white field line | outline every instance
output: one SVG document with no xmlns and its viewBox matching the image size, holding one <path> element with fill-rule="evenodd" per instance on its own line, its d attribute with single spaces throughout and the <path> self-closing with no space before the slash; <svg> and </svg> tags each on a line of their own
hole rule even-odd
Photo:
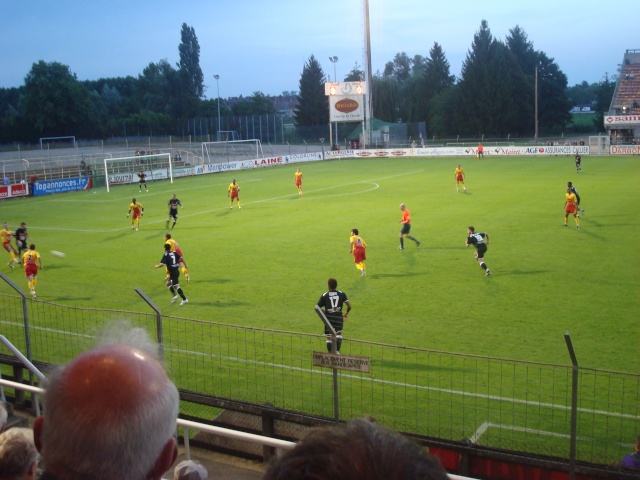
<svg viewBox="0 0 640 480">
<path fill-rule="evenodd" d="M 518 432 L 531 433 L 538 435 L 555 437 L 558 438 L 570 438 L 570 435 L 553 432 L 534 429 L 514 426 L 513 425 L 499 424 L 488 422 L 484 422 L 470 439 L 471 442 L 475 444 L 483 434 L 487 432 L 489 428 L 498 428 L 504 430 L 509 430 Z M 576 440 L 589 441 L 593 441 L 593 438 L 588 437 L 578 436 Z"/>
<path fill-rule="evenodd" d="M 403 386 L 414 389 L 444 393 L 466 397 L 485 399 L 530 406 L 566 411 L 571 410 L 570 406 L 525 400 L 507 397 L 475 393 L 456 390 L 403 383 L 353 375 L 341 372 L 342 377 L 386 385 Z M 217 358 L 222 360 L 253 365 L 260 365 L 294 371 L 327 375 L 332 375 L 332 371 L 324 370 L 315 370 L 269 362 L 265 362 L 205 353 L 181 349 L 165 348 L 165 351 L 210 358 Z M 581 413 L 634 420 L 640 420 L 640 416 L 629 414 L 582 408 L 576 410 Z M 37 330 L 92 339 L 91 335 L 80 334 L 42 327 L 32 327 Z M 4 324 L 22 327 L 24 324 L 0 321 L 0 325 Z"/>
</svg>

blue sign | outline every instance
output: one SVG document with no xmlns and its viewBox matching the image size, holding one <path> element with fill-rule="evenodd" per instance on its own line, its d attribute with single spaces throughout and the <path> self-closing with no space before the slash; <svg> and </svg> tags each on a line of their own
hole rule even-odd
<svg viewBox="0 0 640 480">
<path fill-rule="evenodd" d="M 33 192 L 35 196 L 73 191 L 86 190 L 89 188 L 89 177 L 81 177 L 77 178 L 71 178 L 36 182 L 33 186 Z"/>
</svg>

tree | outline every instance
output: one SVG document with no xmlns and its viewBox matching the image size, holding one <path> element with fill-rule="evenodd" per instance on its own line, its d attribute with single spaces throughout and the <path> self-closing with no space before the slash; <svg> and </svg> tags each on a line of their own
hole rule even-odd
<svg viewBox="0 0 640 480">
<path fill-rule="evenodd" d="M 451 88 L 455 82 L 455 76 L 450 74 L 450 65 L 440 45 L 436 41 L 429 53 L 429 57 L 426 59 L 424 68 L 418 85 L 417 94 L 415 98 L 416 108 L 416 120 L 426 121 L 428 126 L 431 127 L 431 123 L 435 121 L 436 110 L 434 100 L 439 95 L 445 90 Z"/>
<path fill-rule="evenodd" d="M 596 131 L 602 131 L 604 123 L 604 113 L 608 111 L 614 94 L 616 83 L 616 78 L 610 79 L 607 72 L 605 74 L 603 80 L 599 83 L 596 92 L 595 117 L 593 121 Z"/>
<path fill-rule="evenodd" d="M 297 125 L 301 126 L 322 125 L 327 125 L 329 122 L 329 107 L 328 100 L 324 93 L 325 75 L 319 63 L 312 54 L 306 64 L 304 65 L 299 84 L 298 106 L 294 111 L 294 115 Z"/>
<path fill-rule="evenodd" d="M 181 83 L 180 96 L 180 100 L 182 104 L 182 114 L 185 116 L 193 116 L 197 111 L 199 100 L 203 97 L 204 91 L 203 81 L 204 77 L 199 63 L 200 57 L 200 49 L 197 37 L 194 29 L 183 22 L 181 30 L 181 42 L 179 46 L 180 61 L 178 64 Z"/>
<path fill-rule="evenodd" d="M 363 81 L 364 79 L 364 72 L 360 67 L 357 62 L 356 62 L 354 66 L 345 78 L 344 81 L 347 82 Z"/>
<path fill-rule="evenodd" d="M 389 76 L 394 77 L 401 83 L 405 81 L 410 77 L 412 70 L 412 61 L 404 51 L 396 54 L 392 62 L 388 62 L 385 66 L 383 76 L 387 77 Z"/>
<path fill-rule="evenodd" d="M 550 133 L 556 133 L 564 130 L 565 126 L 571 122 L 571 116 L 570 112 L 571 106 L 566 92 L 567 88 L 567 77 L 560 69 L 556 63 L 543 52 L 537 52 L 539 65 L 538 70 L 538 103 L 539 119 L 541 132 Z"/>
<path fill-rule="evenodd" d="M 389 122 L 396 122 L 400 114 L 399 108 L 400 100 L 400 85 L 397 79 L 391 76 L 380 76 L 376 75 L 373 78 L 371 89 L 373 102 L 372 109 L 376 118 Z"/>
<path fill-rule="evenodd" d="M 44 136 L 64 136 L 73 135 L 86 138 L 92 138 L 96 126 L 89 114 L 92 110 L 88 91 L 70 70 L 68 66 L 55 62 L 48 63 L 42 60 L 33 64 L 31 69 L 25 78 L 25 86 L 21 106 L 24 113 L 24 120 L 32 129 L 31 140 Z"/>
</svg>

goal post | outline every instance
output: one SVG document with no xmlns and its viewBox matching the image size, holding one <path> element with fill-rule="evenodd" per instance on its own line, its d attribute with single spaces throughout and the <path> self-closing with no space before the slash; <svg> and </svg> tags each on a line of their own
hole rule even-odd
<svg viewBox="0 0 640 480">
<path fill-rule="evenodd" d="M 220 163 L 243 159 L 256 159 L 264 157 L 261 141 L 258 139 L 249 139 L 245 140 L 235 140 L 208 142 L 202 142 L 202 158 L 208 163 Z"/>
<path fill-rule="evenodd" d="M 173 183 L 173 160 L 170 153 L 158 153 L 156 154 L 139 155 L 128 157 L 106 158 L 104 160 L 105 181 L 108 193 L 111 186 L 116 185 L 134 184 L 138 182 L 138 172 L 142 171 L 146 176 L 149 181 L 168 179 Z"/>
<path fill-rule="evenodd" d="M 40 149 L 43 150 L 43 145 L 46 144 L 47 146 L 52 145 L 60 146 L 62 148 L 69 148 L 69 143 L 71 143 L 71 147 L 77 147 L 76 138 L 75 136 L 55 136 L 53 137 L 41 137 L 39 140 L 40 145 Z"/>
</svg>

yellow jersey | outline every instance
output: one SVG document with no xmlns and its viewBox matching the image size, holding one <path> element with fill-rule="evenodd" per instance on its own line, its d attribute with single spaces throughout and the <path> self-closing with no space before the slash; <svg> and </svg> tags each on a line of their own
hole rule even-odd
<svg viewBox="0 0 640 480">
<path fill-rule="evenodd" d="M 0 231 L 0 238 L 3 244 L 6 243 L 10 243 L 13 235 L 13 232 L 7 229 L 3 229 L 1 230 Z"/>
<path fill-rule="evenodd" d="M 37 262 L 41 257 L 39 253 L 37 251 L 33 250 L 29 250 L 24 253 L 22 257 L 22 261 L 23 265 L 32 264 L 36 264 L 36 260 Z"/>
<path fill-rule="evenodd" d="M 357 247 L 361 247 L 365 248 L 367 247 L 366 243 L 363 238 L 358 235 L 354 235 L 350 236 L 350 244 L 351 250 L 355 249 Z"/>
<path fill-rule="evenodd" d="M 171 252 L 175 252 L 179 247 L 178 243 L 172 238 L 167 240 L 166 240 L 165 244 L 169 244 L 171 248 L 170 251 Z"/>
<path fill-rule="evenodd" d="M 228 192 L 235 193 L 239 192 L 239 185 L 236 183 L 231 183 L 228 188 Z"/>
</svg>

